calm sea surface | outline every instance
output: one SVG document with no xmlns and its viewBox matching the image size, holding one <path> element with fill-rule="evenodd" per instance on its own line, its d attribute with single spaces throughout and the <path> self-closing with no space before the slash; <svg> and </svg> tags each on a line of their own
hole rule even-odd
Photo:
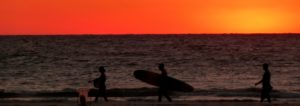
<svg viewBox="0 0 300 106">
<path fill-rule="evenodd" d="M 136 35 L 134 36 L 10 36 L 0 36 L 0 89 L 13 92 L 22 91 L 59 91 L 67 89 L 76 89 L 82 87 L 93 87 L 87 81 L 95 78 L 100 75 L 97 70 L 99 66 L 107 66 L 107 85 L 108 89 L 119 88 L 132 88 L 155 87 L 136 80 L 133 76 L 133 72 L 140 69 L 153 71 L 159 73 L 157 66 L 158 63 L 165 63 L 169 76 L 171 76 L 189 83 L 197 89 L 207 90 L 218 89 L 225 89 L 229 90 L 233 89 L 256 88 L 260 88 L 260 86 L 254 86 L 255 82 L 259 81 L 262 77 L 263 72 L 262 67 L 262 63 L 269 63 L 272 76 L 272 84 L 275 90 L 290 92 L 300 92 L 300 36 L 276 36 L 268 35 L 236 36 L 232 35 L 220 36 L 213 36 L 205 35 L 197 36 L 193 35 L 177 36 L 149 36 Z"/>
</svg>

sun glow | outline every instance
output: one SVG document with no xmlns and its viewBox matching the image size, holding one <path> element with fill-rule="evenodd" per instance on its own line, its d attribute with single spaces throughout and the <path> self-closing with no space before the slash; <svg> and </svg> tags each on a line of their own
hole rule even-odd
<svg viewBox="0 0 300 106">
<path fill-rule="evenodd" d="M 257 10 L 253 9 L 251 10 L 241 10 L 233 12 L 225 12 L 228 14 L 222 14 L 222 18 L 220 23 L 224 24 L 223 28 L 225 28 L 230 32 L 237 30 L 243 33 L 251 33 L 268 32 L 273 33 L 271 32 L 276 32 L 282 25 L 286 24 L 284 21 L 285 15 L 281 13 L 277 12 L 275 13 L 271 11 L 261 10 Z"/>
<path fill-rule="evenodd" d="M 152 34 L 175 33 L 300 33 L 300 5 L 300 0 L 212 0 L 49 0 L 0 0 L 0 35 L 3 34 L 126 34 L 130 33 L 137 34 L 143 33 Z"/>
</svg>

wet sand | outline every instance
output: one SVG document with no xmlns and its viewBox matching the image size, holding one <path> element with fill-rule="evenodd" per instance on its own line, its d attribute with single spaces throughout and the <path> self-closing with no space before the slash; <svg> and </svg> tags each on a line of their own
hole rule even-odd
<svg viewBox="0 0 300 106">
<path fill-rule="evenodd" d="M 280 102 L 268 103 L 250 102 L 240 102 L 224 101 L 220 102 L 222 101 L 214 102 L 216 101 L 197 102 L 193 101 L 193 102 L 169 102 L 117 102 L 111 101 L 113 102 L 99 102 L 97 103 L 87 104 L 87 106 L 271 106 L 269 105 L 276 106 L 299 106 L 300 104 L 300 102 Z M 37 101 L 32 102 L 26 101 L 20 101 L 16 102 L 9 101 L 11 102 L 2 102 L 1 101 L 0 106 L 78 106 L 77 102 L 73 102 L 69 101 L 65 102 L 35 102 Z"/>
</svg>

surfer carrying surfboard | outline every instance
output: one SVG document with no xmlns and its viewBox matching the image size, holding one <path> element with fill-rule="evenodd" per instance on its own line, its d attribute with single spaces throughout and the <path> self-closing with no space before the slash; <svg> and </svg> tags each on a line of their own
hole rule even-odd
<svg viewBox="0 0 300 106">
<path fill-rule="evenodd" d="M 161 72 L 161 74 L 160 74 L 153 72 L 145 70 L 137 70 L 133 73 L 135 78 L 139 80 L 148 84 L 153 85 L 159 87 L 158 92 L 158 101 L 161 102 L 162 98 L 162 96 L 164 96 L 168 99 L 167 100 L 171 102 L 173 100 L 169 97 L 168 92 L 168 91 L 172 91 L 187 92 L 191 92 L 195 89 L 192 86 L 184 82 L 177 79 L 171 77 L 167 75 L 167 72 L 164 67 L 164 64 L 159 64 L 158 67 Z"/>
<path fill-rule="evenodd" d="M 106 102 L 108 101 L 106 94 L 106 86 L 105 81 L 106 83 L 106 78 L 105 71 L 106 71 L 103 66 L 100 66 L 99 68 L 99 72 L 101 73 L 100 77 L 97 78 L 93 80 L 94 88 L 95 86 L 98 90 L 98 91 L 95 98 L 95 102 L 99 101 L 98 100 L 98 97 L 102 94 L 103 97 Z"/>
<path fill-rule="evenodd" d="M 162 100 L 162 96 L 165 96 L 169 102 L 172 102 L 172 100 L 168 94 L 167 83 L 167 76 L 168 78 L 167 72 L 164 67 L 164 65 L 162 62 L 158 67 L 161 72 L 161 76 L 159 77 L 161 77 L 159 81 L 159 92 L 158 90 L 159 96 L 158 101 L 161 102 Z"/>
</svg>

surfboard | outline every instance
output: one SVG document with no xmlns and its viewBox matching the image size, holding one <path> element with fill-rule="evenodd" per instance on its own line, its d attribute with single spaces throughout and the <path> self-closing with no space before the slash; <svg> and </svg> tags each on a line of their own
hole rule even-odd
<svg viewBox="0 0 300 106">
<path fill-rule="evenodd" d="M 140 80 L 151 85 L 153 85 L 159 87 L 162 76 L 161 74 L 156 73 L 144 70 L 136 70 L 134 73 L 135 78 Z M 166 85 L 163 85 L 167 88 L 166 89 L 173 91 L 187 92 L 191 92 L 195 89 L 192 86 L 180 80 L 179 80 L 168 76 L 163 79 L 166 81 L 164 81 Z"/>
</svg>

